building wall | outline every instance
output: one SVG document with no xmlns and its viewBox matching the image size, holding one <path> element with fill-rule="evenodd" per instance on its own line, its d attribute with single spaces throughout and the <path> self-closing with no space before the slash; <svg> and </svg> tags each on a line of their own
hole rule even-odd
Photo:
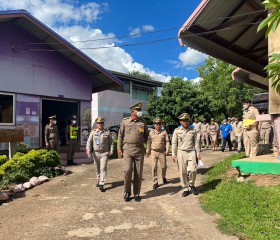
<svg viewBox="0 0 280 240">
<path fill-rule="evenodd" d="M 91 100 L 91 81 L 87 73 L 71 61 L 57 52 L 37 51 L 31 51 L 32 48 L 37 48 L 50 49 L 47 45 L 41 44 L 40 45 L 28 44 L 29 43 L 37 43 L 41 41 L 22 28 L 11 23 L 2 23 L 0 26 L 1 37 L 0 42 L 0 83 L 1 81 L 0 91 L 38 95 L 53 97 L 60 97 L 87 100 Z"/>
</svg>

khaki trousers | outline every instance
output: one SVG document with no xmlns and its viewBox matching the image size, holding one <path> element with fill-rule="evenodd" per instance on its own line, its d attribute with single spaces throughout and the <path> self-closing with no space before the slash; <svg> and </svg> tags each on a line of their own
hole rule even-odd
<svg viewBox="0 0 280 240">
<path fill-rule="evenodd" d="M 165 152 L 159 152 L 152 150 L 151 149 L 151 154 L 152 168 L 152 172 L 153 180 L 154 184 L 158 183 L 157 170 L 159 160 L 160 164 L 162 171 L 162 178 L 166 178 L 166 169 L 167 171 L 166 157 Z"/>
<path fill-rule="evenodd" d="M 244 147 L 245 149 L 246 157 L 255 157 L 257 153 L 257 149 L 258 135 L 259 135 L 258 130 L 254 129 L 249 130 L 245 129 L 243 135 Z"/>
<path fill-rule="evenodd" d="M 194 186 L 195 184 L 196 177 L 197 173 L 196 152 L 194 151 L 186 151 L 178 150 L 177 155 L 177 160 L 179 171 L 182 188 L 185 190 L 188 190 L 189 186 Z"/>
<path fill-rule="evenodd" d="M 144 157 L 144 149 L 143 145 L 138 147 L 128 147 L 123 151 L 124 159 L 124 192 L 131 192 L 132 174 L 134 171 L 133 180 L 133 192 L 134 196 L 136 196 L 140 195 L 141 186 L 142 180 L 142 176 Z"/>
<path fill-rule="evenodd" d="M 234 148 L 240 151 L 241 151 L 242 147 L 242 136 L 235 136 Z"/>
<path fill-rule="evenodd" d="M 107 177 L 107 165 L 109 154 L 109 152 L 105 152 L 101 153 L 102 152 L 95 152 L 94 150 L 93 154 L 93 158 L 95 163 L 96 170 L 96 174 L 99 185 L 104 185 Z"/>
<path fill-rule="evenodd" d="M 71 161 L 72 159 L 72 162 L 74 158 L 75 148 L 77 141 L 78 140 L 70 139 L 69 138 L 69 143 L 67 153 L 67 161 Z"/>
<path fill-rule="evenodd" d="M 206 133 L 202 133 L 202 135 L 201 142 L 203 146 L 207 146 L 208 148 L 209 144 L 209 136 L 207 132 Z"/>
<path fill-rule="evenodd" d="M 54 150 L 58 152 L 59 152 L 59 144 L 58 140 L 54 139 L 50 139 L 49 142 L 50 145 L 49 146 L 48 150 Z"/>
<path fill-rule="evenodd" d="M 267 128 L 269 129 L 261 129 L 260 132 L 260 136 L 261 142 L 265 144 L 269 144 L 269 140 L 270 136 L 271 128 Z"/>
</svg>

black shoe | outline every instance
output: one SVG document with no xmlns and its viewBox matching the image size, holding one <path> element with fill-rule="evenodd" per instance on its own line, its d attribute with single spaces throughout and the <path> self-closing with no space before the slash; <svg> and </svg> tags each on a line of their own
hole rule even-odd
<svg viewBox="0 0 280 240">
<path fill-rule="evenodd" d="M 105 192 L 104 185 L 99 185 L 99 189 L 101 192 Z"/>
<path fill-rule="evenodd" d="M 230 147 L 229 151 L 233 151 Z"/>
<path fill-rule="evenodd" d="M 127 202 L 131 200 L 130 198 L 131 194 L 130 192 L 126 192 L 124 196 L 124 200 Z"/>
<path fill-rule="evenodd" d="M 153 189 L 157 189 L 159 187 L 158 183 L 157 183 L 153 185 Z"/>
<path fill-rule="evenodd" d="M 182 197 L 186 197 L 191 193 L 187 190 L 186 190 L 182 193 Z"/>
<path fill-rule="evenodd" d="M 163 183 L 166 184 L 167 183 L 167 179 L 165 178 L 163 178 Z"/>
<path fill-rule="evenodd" d="M 191 191 L 194 195 L 198 195 L 198 191 L 195 186 L 190 186 L 191 190 Z"/>
<path fill-rule="evenodd" d="M 134 197 L 134 198 L 136 202 L 140 202 L 141 201 L 141 197 L 138 195 Z"/>
<path fill-rule="evenodd" d="M 97 182 L 96 187 L 99 187 L 99 183 L 98 184 Z"/>
<path fill-rule="evenodd" d="M 224 149 L 220 150 L 223 152 L 224 152 Z"/>
</svg>

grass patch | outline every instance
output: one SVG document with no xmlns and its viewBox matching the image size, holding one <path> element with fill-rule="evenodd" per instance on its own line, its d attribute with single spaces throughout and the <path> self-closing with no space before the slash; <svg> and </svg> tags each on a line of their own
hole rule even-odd
<svg viewBox="0 0 280 240">
<path fill-rule="evenodd" d="M 206 185 L 205 194 L 202 196 L 201 201 L 202 205 L 205 210 L 218 213 L 222 218 L 217 222 L 221 230 L 229 234 L 237 235 L 242 238 L 247 239 L 252 239 L 256 240 L 260 239 L 279 239 L 280 233 L 280 185 L 272 187 L 259 187 L 254 184 L 254 182 L 247 182 L 239 183 L 234 179 L 227 179 L 225 174 L 226 170 L 231 164 L 232 160 L 242 158 L 243 154 L 237 154 L 228 158 L 223 162 L 218 164 L 212 168 L 206 178 L 205 187 Z"/>
</svg>

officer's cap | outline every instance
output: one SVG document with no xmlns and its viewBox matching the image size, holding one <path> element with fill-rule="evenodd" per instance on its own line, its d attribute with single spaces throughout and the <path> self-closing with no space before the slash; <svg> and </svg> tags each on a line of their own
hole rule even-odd
<svg viewBox="0 0 280 240">
<path fill-rule="evenodd" d="M 211 118 L 210 121 L 215 121 L 215 119 L 213 118 Z"/>
<path fill-rule="evenodd" d="M 71 120 L 76 120 L 77 118 L 76 114 L 75 116 L 74 114 L 71 118 Z"/>
<path fill-rule="evenodd" d="M 134 110 L 141 111 L 142 107 L 142 103 L 140 102 L 139 102 L 135 104 L 130 107 L 131 110 Z"/>
<path fill-rule="evenodd" d="M 105 119 L 101 117 L 97 117 L 99 118 L 96 118 L 95 122 L 98 123 L 104 123 L 105 121 Z"/>
<path fill-rule="evenodd" d="M 49 119 L 56 119 L 56 115 L 51 115 L 53 116 L 49 116 Z"/>
<path fill-rule="evenodd" d="M 187 113 L 183 113 L 177 118 L 180 120 L 189 120 L 190 119 L 190 115 Z"/>
<path fill-rule="evenodd" d="M 160 117 L 156 117 L 153 121 L 153 123 L 162 123 L 163 121 Z"/>
</svg>

